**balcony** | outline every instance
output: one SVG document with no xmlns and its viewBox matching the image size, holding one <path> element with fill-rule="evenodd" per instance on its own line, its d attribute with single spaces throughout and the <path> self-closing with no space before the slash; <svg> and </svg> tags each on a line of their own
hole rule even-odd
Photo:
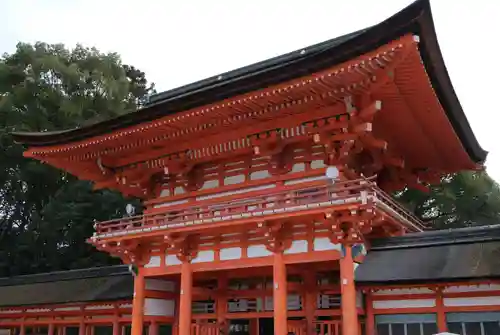
<svg viewBox="0 0 500 335">
<path fill-rule="evenodd" d="M 199 201 L 192 201 L 162 208 L 160 212 L 153 213 L 102 222 L 97 224 L 93 240 L 114 238 L 157 231 L 162 233 L 186 230 L 191 230 L 203 227 L 214 228 L 224 225 L 276 219 L 287 217 L 323 213 L 328 210 L 346 209 L 358 206 L 372 206 L 398 221 L 409 231 L 419 231 L 424 229 L 423 223 L 379 188 L 370 180 L 366 179 L 332 182 L 324 179 L 306 183 L 292 183 L 277 190 L 277 186 L 269 187 L 257 192 L 237 193 L 231 196 L 214 197 Z"/>
</svg>

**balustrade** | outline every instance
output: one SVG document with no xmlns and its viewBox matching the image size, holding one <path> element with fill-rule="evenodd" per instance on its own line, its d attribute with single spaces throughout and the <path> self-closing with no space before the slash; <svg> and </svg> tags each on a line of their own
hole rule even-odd
<svg viewBox="0 0 500 335">
<path fill-rule="evenodd" d="M 102 222 L 97 224 L 95 238 L 103 238 L 157 230 L 165 230 L 196 225 L 218 224 L 218 222 L 243 220 L 261 220 L 265 217 L 279 214 L 315 210 L 322 210 L 348 204 L 357 205 L 375 204 L 399 219 L 405 224 L 412 226 L 413 230 L 420 230 L 424 228 L 421 222 L 368 179 L 360 179 L 347 181 L 315 183 L 306 186 L 298 184 L 281 187 L 278 191 L 275 187 L 266 189 L 255 194 L 241 194 L 231 197 L 222 197 L 200 201 L 192 201 L 178 205 L 165 207 L 159 212 L 129 217 Z"/>
</svg>

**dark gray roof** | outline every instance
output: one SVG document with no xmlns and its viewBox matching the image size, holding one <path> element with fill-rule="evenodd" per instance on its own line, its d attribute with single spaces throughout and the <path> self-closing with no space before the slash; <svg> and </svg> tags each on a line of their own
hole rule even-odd
<svg viewBox="0 0 500 335">
<path fill-rule="evenodd" d="M 317 72 L 357 57 L 407 34 L 417 34 L 420 38 L 419 48 L 424 65 L 436 93 L 455 131 L 472 160 L 476 162 L 483 162 L 487 154 L 480 146 L 475 137 L 455 93 L 441 54 L 434 27 L 429 0 L 418 0 L 388 19 L 374 26 L 265 61 L 251 65 L 153 96 L 149 105 L 138 111 L 92 125 L 61 132 L 33 133 L 16 132 L 12 134 L 17 142 L 35 146 L 55 145 L 85 139 L 141 123 L 151 121 L 167 115 L 213 103 L 235 96 L 257 90 Z"/>
<path fill-rule="evenodd" d="M 0 278 L 0 307 L 54 304 L 101 301 L 110 301 L 126 299 L 131 299 L 133 294 L 133 278 L 129 272 L 127 266 L 114 266 L 108 267 L 96 268 L 23 276 L 8 278 Z"/>
<path fill-rule="evenodd" d="M 389 284 L 393 283 L 453 281 L 491 278 L 500 277 L 500 225 L 482 227 L 435 231 L 411 234 L 405 236 L 376 240 L 372 241 L 372 246 L 363 263 L 356 269 L 356 281 L 360 283 L 372 283 Z"/>
</svg>

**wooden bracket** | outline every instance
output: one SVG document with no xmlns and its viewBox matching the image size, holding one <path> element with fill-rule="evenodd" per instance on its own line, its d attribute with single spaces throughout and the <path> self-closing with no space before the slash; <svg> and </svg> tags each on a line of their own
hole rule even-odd
<svg viewBox="0 0 500 335">
<path fill-rule="evenodd" d="M 187 261 L 185 262 L 190 262 L 197 256 L 198 252 L 194 238 L 192 235 L 165 235 L 164 240 L 172 250 L 176 252 L 177 256 L 182 262 Z"/>
</svg>

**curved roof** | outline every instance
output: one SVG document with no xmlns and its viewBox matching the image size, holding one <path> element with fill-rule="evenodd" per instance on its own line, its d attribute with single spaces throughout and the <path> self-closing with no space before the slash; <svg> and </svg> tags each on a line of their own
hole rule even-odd
<svg viewBox="0 0 500 335">
<path fill-rule="evenodd" d="M 293 52 L 168 91 L 153 96 L 147 106 L 135 112 L 92 125 L 64 131 L 36 133 L 13 132 L 15 141 L 33 146 L 43 146 L 63 144 L 97 136 L 179 112 L 209 104 L 234 96 L 247 93 L 323 70 L 362 55 L 404 35 L 412 33 L 420 37 L 420 53 L 436 94 L 465 150 L 474 162 L 480 163 L 485 160 L 487 153 L 480 146 L 472 131 L 453 88 L 442 57 L 435 32 L 429 0 L 418 0 L 382 23 L 371 27 Z"/>
<path fill-rule="evenodd" d="M 26 306 L 104 301 L 129 300 L 133 297 L 133 278 L 126 265 L 56 272 L 22 276 L 7 278 L 0 278 L 0 307 Z"/>
<path fill-rule="evenodd" d="M 494 225 L 448 230 L 429 231 L 421 233 L 411 233 L 403 236 L 387 238 L 372 241 L 372 246 L 364 261 L 356 270 L 356 282 L 364 284 L 389 284 L 422 283 L 446 281 L 458 281 L 481 280 L 500 277 L 500 260 L 498 256 L 500 249 L 500 225 Z"/>
</svg>

